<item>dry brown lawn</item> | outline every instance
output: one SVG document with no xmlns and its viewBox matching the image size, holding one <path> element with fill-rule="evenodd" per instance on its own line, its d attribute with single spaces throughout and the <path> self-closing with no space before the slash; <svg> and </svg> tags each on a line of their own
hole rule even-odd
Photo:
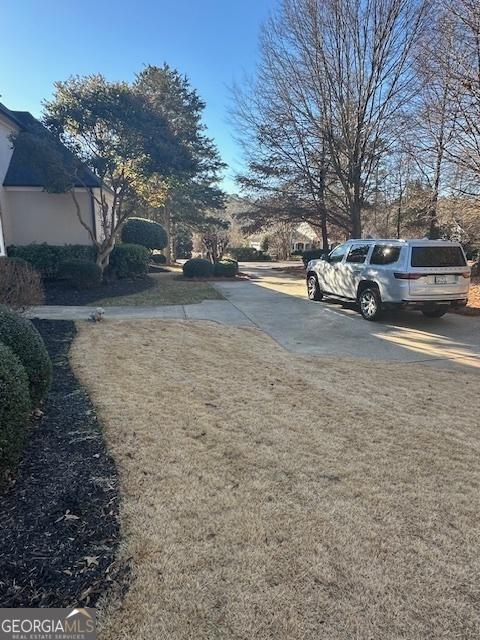
<svg viewBox="0 0 480 640">
<path fill-rule="evenodd" d="M 122 603 L 112 597 L 101 604 L 102 640 L 194 640 L 230 639 L 315 640 L 472 639 L 480 637 L 480 493 L 478 376 L 406 364 L 382 364 L 291 355 L 256 330 L 230 328 L 208 323 L 143 321 L 110 323 L 82 325 L 71 356 L 76 370 L 91 392 L 105 426 L 108 442 L 120 469 L 123 488 L 122 522 L 124 539 L 123 558 L 132 558 L 133 573 L 130 588 Z"/>
</svg>

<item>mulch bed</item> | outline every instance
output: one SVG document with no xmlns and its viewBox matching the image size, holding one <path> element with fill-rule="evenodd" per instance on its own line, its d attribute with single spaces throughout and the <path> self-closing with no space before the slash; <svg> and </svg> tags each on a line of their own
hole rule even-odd
<svg viewBox="0 0 480 640">
<path fill-rule="evenodd" d="M 94 409 L 86 393 L 74 376 L 68 361 L 69 347 L 75 335 L 75 325 L 68 321 L 38 321 L 34 322 L 42 334 L 54 364 L 54 378 L 52 388 L 43 407 L 44 415 L 33 424 L 16 480 L 0 497 L 0 607 L 42 607 L 93 606 L 101 593 L 128 571 L 119 571 L 115 564 L 115 556 L 119 538 L 119 500 L 117 472 L 114 462 L 108 453 Z"/>
<path fill-rule="evenodd" d="M 156 282 L 152 277 L 148 276 L 144 278 L 117 280 L 103 283 L 98 287 L 91 289 L 77 290 L 66 286 L 58 282 L 44 282 L 45 305 L 81 306 L 94 304 L 98 301 L 107 298 L 130 295 L 142 292 L 156 286 Z"/>
</svg>

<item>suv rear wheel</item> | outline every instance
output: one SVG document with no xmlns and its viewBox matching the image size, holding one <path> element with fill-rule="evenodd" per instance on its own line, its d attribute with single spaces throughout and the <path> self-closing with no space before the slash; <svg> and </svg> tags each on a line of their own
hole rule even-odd
<svg viewBox="0 0 480 640">
<path fill-rule="evenodd" d="M 358 300 L 362 317 L 369 321 L 374 321 L 380 318 L 382 311 L 380 294 L 377 288 L 373 287 L 369 287 L 364 289 L 360 294 Z"/>
<path fill-rule="evenodd" d="M 309 274 L 307 278 L 307 286 L 308 298 L 313 301 L 319 301 L 323 299 L 323 295 L 320 289 L 317 277 L 315 274 Z"/>
<path fill-rule="evenodd" d="M 428 309 L 422 309 L 422 312 L 426 317 L 431 318 L 439 318 L 443 316 L 447 313 L 448 309 L 448 307 L 444 306 L 439 306 L 439 307 Z"/>
</svg>

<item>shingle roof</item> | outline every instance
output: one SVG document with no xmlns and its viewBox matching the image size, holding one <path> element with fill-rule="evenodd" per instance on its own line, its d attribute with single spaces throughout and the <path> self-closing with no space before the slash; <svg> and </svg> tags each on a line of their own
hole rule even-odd
<svg viewBox="0 0 480 640">
<path fill-rule="evenodd" d="M 33 163 L 29 163 L 25 155 L 14 148 L 11 160 L 3 182 L 5 187 L 44 187 L 39 171 Z M 74 186 L 92 188 L 100 187 L 102 182 L 87 166 L 79 162 L 71 152 L 51 136 L 51 143 L 61 155 L 66 165 L 73 166 L 75 163 L 78 176 Z M 41 123 L 28 112 L 10 110 L 0 103 L 0 112 L 23 130 L 32 133 L 41 132 L 50 136 L 49 132 L 45 129 Z"/>
<path fill-rule="evenodd" d="M 8 109 L 1 103 L 0 104 L 0 114 L 1 114 L 16 125 L 21 127 L 21 123 L 17 120 L 13 113 Z"/>
</svg>

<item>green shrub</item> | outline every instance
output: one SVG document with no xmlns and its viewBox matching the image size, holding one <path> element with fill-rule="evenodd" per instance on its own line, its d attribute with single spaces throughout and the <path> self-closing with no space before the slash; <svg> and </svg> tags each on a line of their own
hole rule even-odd
<svg viewBox="0 0 480 640">
<path fill-rule="evenodd" d="M 59 269 L 62 262 L 79 259 L 79 260 L 95 262 L 96 258 L 96 248 L 90 245 L 61 245 L 35 244 L 36 243 L 23 246 L 10 246 L 7 250 L 9 257 L 20 258 L 26 261 L 37 271 L 41 274 L 42 278 L 50 280 L 58 279 L 59 275 Z"/>
<path fill-rule="evenodd" d="M 201 277 L 212 277 L 214 274 L 214 265 L 210 261 L 200 258 L 193 258 L 184 263 L 183 268 L 183 272 L 184 276 L 188 278 Z"/>
<path fill-rule="evenodd" d="M 214 264 L 214 275 L 217 277 L 235 277 L 238 273 L 238 262 L 234 260 L 230 259 L 223 259 Z"/>
<path fill-rule="evenodd" d="M 0 305 L 4 305 L 16 309 L 24 309 L 30 306 L 42 304 L 44 299 L 42 281 L 39 273 L 34 270 L 27 262 L 20 258 L 12 258 L 0 257 Z"/>
<path fill-rule="evenodd" d="M 0 341 L 10 348 L 19 359 L 26 371 L 29 381 L 30 397 L 34 408 L 46 395 L 50 387 L 52 375 L 52 365 L 41 336 L 30 321 L 5 307 L 0 307 Z"/>
<path fill-rule="evenodd" d="M 151 250 L 157 249 L 161 250 L 167 246 L 168 238 L 166 231 L 159 223 L 146 219 L 137 217 L 133 217 L 128 219 L 122 227 L 121 236 L 122 242 L 132 244 L 140 245 Z"/>
<path fill-rule="evenodd" d="M 154 254 L 151 256 L 151 260 L 156 264 L 161 264 L 159 265 L 166 264 L 166 256 L 162 254 Z"/>
<path fill-rule="evenodd" d="M 328 253 L 328 251 L 323 249 L 314 249 L 310 250 L 307 250 L 302 253 L 302 260 L 304 264 L 305 268 L 306 267 L 309 261 L 312 260 L 321 258 L 323 255 Z"/>
<path fill-rule="evenodd" d="M 59 278 L 65 279 L 70 286 L 79 289 L 88 289 L 98 287 L 102 280 L 102 270 L 96 263 L 84 261 L 76 259 L 60 263 L 59 272 Z"/>
<path fill-rule="evenodd" d="M 228 249 L 228 254 L 232 257 L 238 261 L 269 261 L 273 258 L 269 255 L 252 247 L 232 247 Z"/>
<path fill-rule="evenodd" d="M 29 386 L 26 372 L 20 361 L 10 348 L 0 342 L 0 472 L 3 476 L 5 471 L 13 468 L 18 460 L 20 452 L 24 444 L 26 428 L 31 405 L 29 393 Z"/>
<path fill-rule="evenodd" d="M 115 246 L 110 256 L 110 264 L 109 269 L 117 278 L 126 278 L 143 276 L 147 274 L 150 257 L 150 251 L 141 245 L 133 244 L 120 244 Z"/>
</svg>

